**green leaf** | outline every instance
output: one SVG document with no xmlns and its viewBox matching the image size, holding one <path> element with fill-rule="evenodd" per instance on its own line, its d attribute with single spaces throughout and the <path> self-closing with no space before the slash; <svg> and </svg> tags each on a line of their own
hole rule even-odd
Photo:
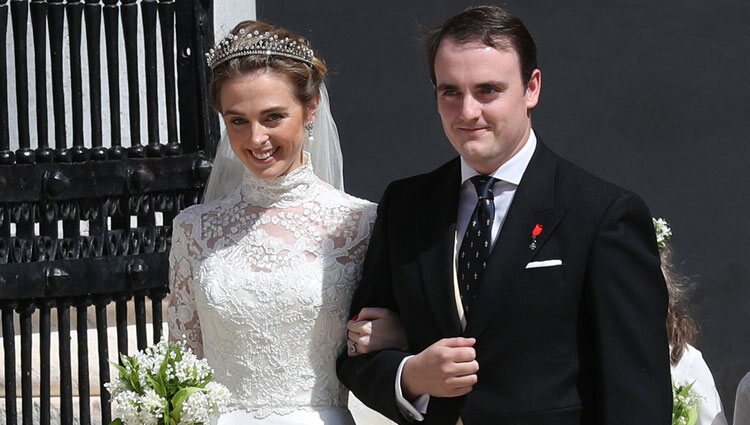
<svg viewBox="0 0 750 425">
<path fill-rule="evenodd" d="M 110 362 L 119 372 L 120 377 L 121 377 L 128 374 L 126 370 L 123 366 L 116 362 Z"/>
<path fill-rule="evenodd" d="M 686 424 L 689 425 L 694 425 L 697 423 L 698 415 L 698 410 L 697 406 L 693 406 L 688 410 L 687 415 L 687 420 Z"/>
<path fill-rule="evenodd" d="M 147 383 L 151 386 L 158 395 L 162 397 L 167 397 L 168 395 L 164 387 L 161 383 L 161 382 L 148 375 L 145 376 Z"/>
<path fill-rule="evenodd" d="M 158 384 L 162 391 L 161 396 L 167 398 L 170 394 L 168 380 L 166 376 L 166 372 L 168 365 L 170 362 L 170 353 L 174 348 L 169 344 L 161 365 L 160 366 L 156 379 L 158 382 Z"/>
<path fill-rule="evenodd" d="M 179 423 L 181 416 L 181 411 L 173 410 L 174 411 L 170 412 L 169 419 L 169 424 L 175 424 Z"/>
<path fill-rule="evenodd" d="M 135 357 L 131 357 L 120 353 L 121 364 L 113 364 L 119 371 L 120 380 L 124 382 L 128 385 L 130 390 L 134 391 L 140 394 L 144 393 L 138 378 L 138 372 L 140 368 L 140 365 Z"/>
<path fill-rule="evenodd" d="M 140 382 L 137 375 L 132 375 L 134 376 L 130 376 L 128 381 L 127 381 L 131 387 L 133 391 L 137 392 L 139 394 L 143 394 L 143 390 L 141 387 Z"/>
<path fill-rule="evenodd" d="M 170 360 L 170 352 L 175 350 L 175 348 L 170 344 L 167 349 L 163 360 L 161 366 L 160 364 L 159 374 L 160 376 L 164 376 L 166 372 L 167 366 L 169 364 Z"/>
<path fill-rule="evenodd" d="M 165 399 L 162 404 L 162 414 L 163 424 L 165 425 L 169 425 L 172 423 L 172 419 L 170 416 L 169 408 L 169 404 L 168 400 Z"/>
<path fill-rule="evenodd" d="M 186 387 L 177 392 L 171 401 L 174 411 L 178 412 L 182 412 L 182 405 L 188 398 L 192 394 L 199 391 L 203 391 L 203 389 L 198 387 Z"/>
<path fill-rule="evenodd" d="M 123 382 L 129 384 L 131 380 L 129 371 L 124 366 L 115 362 L 111 362 L 112 365 L 118 370 L 119 374 L 119 379 Z M 130 390 L 135 390 L 131 386 Z"/>
<path fill-rule="evenodd" d="M 123 425 L 123 423 L 121 419 L 117 418 L 110 422 L 110 425 Z"/>
</svg>

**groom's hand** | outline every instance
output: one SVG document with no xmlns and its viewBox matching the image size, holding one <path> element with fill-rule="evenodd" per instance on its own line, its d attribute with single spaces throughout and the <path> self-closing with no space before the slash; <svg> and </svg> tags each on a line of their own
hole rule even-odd
<svg viewBox="0 0 750 425">
<path fill-rule="evenodd" d="M 401 384 L 405 399 L 412 400 L 424 394 L 439 397 L 456 397 L 469 393 L 477 381 L 477 373 L 479 366 L 476 360 L 476 353 L 473 347 L 476 341 L 474 338 L 467 338 L 458 337 L 441 339 L 413 357 L 408 359 L 404 365 L 401 378 Z"/>
</svg>

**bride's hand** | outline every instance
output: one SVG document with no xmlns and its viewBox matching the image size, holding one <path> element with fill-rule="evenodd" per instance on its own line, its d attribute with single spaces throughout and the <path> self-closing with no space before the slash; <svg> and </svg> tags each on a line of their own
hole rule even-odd
<svg viewBox="0 0 750 425">
<path fill-rule="evenodd" d="M 358 315 L 347 323 L 347 352 L 350 357 L 385 349 L 404 349 L 407 345 L 406 333 L 398 315 L 390 310 L 383 308 L 363 308 Z"/>
</svg>

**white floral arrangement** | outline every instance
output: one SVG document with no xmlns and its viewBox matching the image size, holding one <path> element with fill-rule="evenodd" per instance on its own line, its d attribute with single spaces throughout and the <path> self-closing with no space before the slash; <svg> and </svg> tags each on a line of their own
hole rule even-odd
<svg viewBox="0 0 750 425">
<path fill-rule="evenodd" d="M 200 359 L 182 342 L 169 342 L 163 339 L 158 344 L 151 346 L 132 356 L 121 356 L 121 365 L 115 365 L 119 371 L 119 377 L 104 386 L 111 392 L 113 412 L 118 416 L 110 425 L 190 425 L 211 423 L 226 410 L 231 394 L 223 385 L 214 382 L 213 371 L 205 359 Z"/>
<path fill-rule="evenodd" d="M 664 249 L 667 243 L 671 238 L 672 232 L 666 220 L 662 218 L 652 218 L 653 224 L 655 231 L 657 241 L 657 245 L 660 250 Z"/>
<path fill-rule="evenodd" d="M 672 425 L 695 425 L 698 417 L 698 408 L 702 399 L 692 388 L 693 384 L 675 384 L 673 381 L 672 386 L 673 401 L 672 420 Z"/>
</svg>

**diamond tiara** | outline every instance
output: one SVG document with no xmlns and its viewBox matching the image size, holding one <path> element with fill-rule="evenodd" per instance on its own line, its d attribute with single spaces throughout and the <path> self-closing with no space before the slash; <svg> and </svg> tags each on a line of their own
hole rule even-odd
<svg viewBox="0 0 750 425">
<path fill-rule="evenodd" d="M 220 64 L 237 57 L 253 55 L 280 56 L 306 63 L 313 66 L 314 51 L 299 40 L 291 39 L 287 37 L 281 38 L 269 32 L 261 33 L 257 30 L 251 32 L 241 28 L 237 34 L 230 34 L 223 39 L 212 49 L 206 55 L 208 66 L 213 69 Z"/>
</svg>

